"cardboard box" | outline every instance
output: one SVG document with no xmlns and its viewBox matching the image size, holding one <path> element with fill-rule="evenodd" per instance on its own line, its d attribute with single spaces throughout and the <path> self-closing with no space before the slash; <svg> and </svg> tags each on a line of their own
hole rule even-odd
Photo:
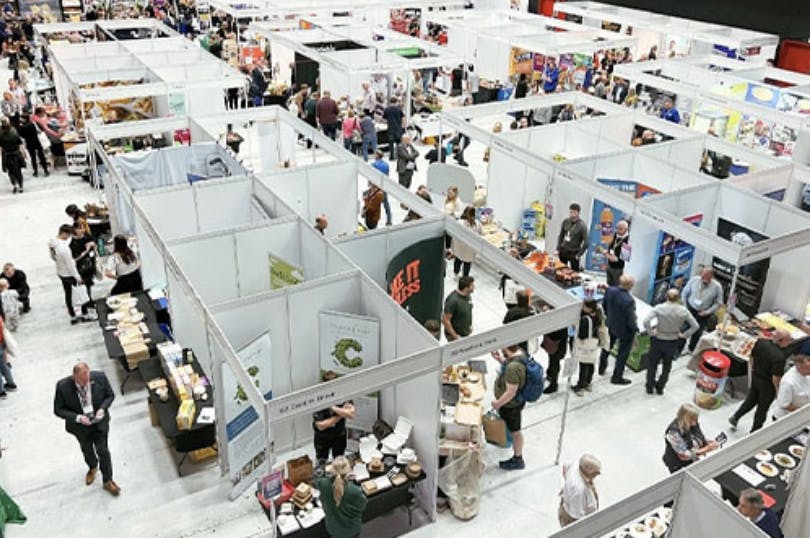
<svg viewBox="0 0 810 540">
<path fill-rule="evenodd" d="M 176 425 L 179 430 L 190 430 L 195 420 L 196 410 L 196 406 L 193 399 L 184 399 L 180 405 L 176 417 Z"/>
<path fill-rule="evenodd" d="M 133 342 L 122 346 L 130 369 L 136 369 L 139 362 L 149 359 L 150 356 L 148 347 L 145 342 L 142 341 L 138 342 Z"/>
</svg>

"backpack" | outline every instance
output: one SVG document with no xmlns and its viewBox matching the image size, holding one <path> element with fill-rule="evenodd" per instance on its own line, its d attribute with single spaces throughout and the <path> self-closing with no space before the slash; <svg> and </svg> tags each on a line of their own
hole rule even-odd
<svg viewBox="0 0 810 540">
<path fill-rule="evenodd" d="M 524 386 L 518 390 L 516 399 L 522 403 L 535 402 L 542 396 L 544 388 L 544 367 L 539 363 L 530 355 L 526 354 L 521 360 L 526 370 L 526 380 Z"/>
</svg>

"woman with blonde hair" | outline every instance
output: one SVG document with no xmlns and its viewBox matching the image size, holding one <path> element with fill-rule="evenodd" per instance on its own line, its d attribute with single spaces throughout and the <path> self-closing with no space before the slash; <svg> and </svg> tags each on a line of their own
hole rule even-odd
<svg viewBox="0 0 810 540">
<path fill-rule="evenodd" d="M 362 523 L 362 516 L 367 504 L 367 499 L 358 486 L 349 481 L 348 477 L 351 472 L 351 466 L 348 460 L 343 456 L 338 456 L 333 460 L 331 468 L 333 476 L 321 478 L 317 481 L 317 487 L 320 491 L 322 507 L 325 513 L 325 526 L 329 536 L 341 538 L 358 537 L 361 531 Z"/>
<path fill-rule="evenodd" d="M 665 448 L 663 460 L 669 471 L 673 473 L 696 462 L 703 456 L 719 447 L 717 441 L 708 441 L 702 431 L 698 422 L 699 410 L 693 403 L 684 403 L 679 409 L 675 419 L 668 427 L 665 433 Z"/>
</svg>

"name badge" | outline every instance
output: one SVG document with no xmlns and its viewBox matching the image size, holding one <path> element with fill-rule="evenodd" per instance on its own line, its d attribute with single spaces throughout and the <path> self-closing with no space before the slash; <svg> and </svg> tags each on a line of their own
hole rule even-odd
<svg viewBox="0 0 810 540">
<path fill-rule="evenodd" d="M 94 411 L 93 412 L 93 408 L 92 403 L 89 403 L 83 406 L 83 413 L 86 415 L 92 415 Z"/>
</svg>

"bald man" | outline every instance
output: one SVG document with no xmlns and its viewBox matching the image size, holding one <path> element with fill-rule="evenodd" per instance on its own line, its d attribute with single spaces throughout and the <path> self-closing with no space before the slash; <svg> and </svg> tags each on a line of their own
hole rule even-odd
<svg viewBox="0 0 810 540">
<path fill-rule="evenodd" d="M 751 430 L 752 433 L 762 427 L 767 417 L 767 413 L 771 404 L 774 400 L 782 377 L 785 373 L 786 359 L 789 354 L 792 341 L 790 334 L 784 330 L 775 330 L 770 339 L 764 338 L 758 339 L 751 352 L 752 370 L 751 385 L 745 399 L 738 409 L 729 419 L 729 422 L 735 430 L 739 420 L 756 406 L 756 410 Z"/>
<path fill-rule="evenodd" d="M 666 301 L 655 306 L 642 321 L 651 341 L 647 362 L 646 383 L 646 394 L 653 394 L 653 389 L 661 396 L 667 383 L 673 359 L 680 353 L 679 346 L 682 339 L 686 339 L 699 329 L 699 325 L 691 313 L 680 301 L 680 292 L 674 288 L 667 290 Z M 663 363 L 660 377 L 656 380 L 656 376 L 659 362 Z M 653 327 L 651 322 L 657 318 L 657 325 Z"/>
<path fill-rule="evenodd" d="M 724 302 L 724 295 L 722 286 L 714 277 L 714 270 L 710 268 L 704 268 L 699 275 L 693 276 L 683 289 L 682 294 L 683 302 L 698 322 L 700 330 L 692 335 L 689 341 L 688 348 L 690 353 L 694 351 L 704 330 L 712 331 L 717 322 L 715 312 Z"/>
<path fill-rule="evenodd" d="M 108 410 L 114 399 L 114 392 L 105 374 L 99 371 L 91 371 L 87 363 L 81 362 L 74 365 L 72 375 L 61 379 L 56 386 L 54 401 L 54 414 L 65 421 L 65 430 L 78 439 L 88 470 L 85 479 L 88 486 L 94 482 L 99 466 L 102 472 L 103 488 L 113 495 L 120 494 L 120 487 L 114 482 L 111 457 L 108 447 L 109 417 Z"/>
</svg>

